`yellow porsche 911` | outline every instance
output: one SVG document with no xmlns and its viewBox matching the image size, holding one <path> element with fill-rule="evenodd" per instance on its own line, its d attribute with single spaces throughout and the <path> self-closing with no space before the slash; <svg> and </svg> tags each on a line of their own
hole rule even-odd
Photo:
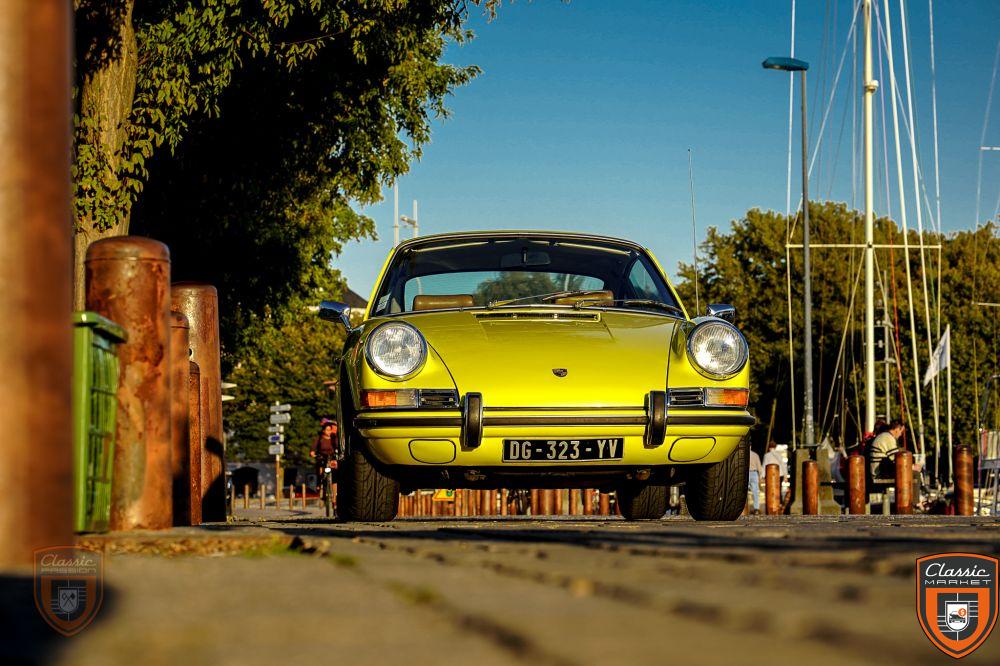
<svg viewBox="0 0 1000 666">
<path fill-rule="evenodd" d="M 622 515 L 629 519 L 658 519 L 666 513 L 670 485 L 684 483 L 688 511 L 699 520 L 733 520 L 741 514 L 747 494 L 748 430 L 755 420 L 748 412 L 748 345 L 732 322 L 736 314 L 731 306 L 709 305 L 707 316 L 691 319 L 652 254 L 634 242 L 584 234 L 552 232 L 476 232 L 430 236 L 404 241 L 388 256 L 360 326 L 353 327 L 345 304 L 324 301 L 319 316 L 343 323 L 348 333 L 339 370 L 339 435 L 344 458 L 339 471 L 338 510 L 344 520 L 383 521 L 396 517 L 399 493 L 421 488 L 595 487 L 615 491 Z"/>
</svg>

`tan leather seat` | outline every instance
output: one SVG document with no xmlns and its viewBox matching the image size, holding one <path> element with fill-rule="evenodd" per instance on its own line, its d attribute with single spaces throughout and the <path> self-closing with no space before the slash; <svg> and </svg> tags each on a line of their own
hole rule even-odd
<svg viewBox="0 0 1000 666">
<path fill-rule="evenodd" d="M 455 308 L 470 307 L 474 306 L 473 296 L 466 294 L 456 294 L 452 295 L 418 295 L 414 297 L 412 310 L 416 311 Z"/>
<path fill-rule="evenodd" d="M 609 290 L 596 290 L 590 292 L 572 295 L 555 299 L 553 302 L 558 305 L 574 305 L 582 301 L 587 305 L 597 305 L 602 306 L 611 305 L 614 298 L 613 292 Z"/>
</svg>

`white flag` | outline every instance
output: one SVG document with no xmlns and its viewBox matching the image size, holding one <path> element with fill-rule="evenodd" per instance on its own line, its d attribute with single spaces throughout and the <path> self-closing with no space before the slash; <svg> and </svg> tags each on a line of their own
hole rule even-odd
<svg viewBox="0 0 1000 666">
<path fill-rule="evenodd" d="M 950 362 L 950 325 L 949 325 L 940 340 L 931 358 L 925 374 L 923 385 L 925 386 L 938 374 L 949 366 Z"/>
</svg>

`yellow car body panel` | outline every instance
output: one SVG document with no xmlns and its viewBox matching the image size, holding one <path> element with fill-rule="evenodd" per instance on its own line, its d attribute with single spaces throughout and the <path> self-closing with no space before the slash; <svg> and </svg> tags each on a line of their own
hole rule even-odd
<svg viewBox="0 0 1000 666">
<path fill-rule="evenodd" d="M 401 243 L 388 257 L 377 280 L 360 328 L 352 332 L 345 347 L 341 388 L 350 404 L 350 419 L 376 459 L 388 465 L 416 468 L 510 468 L 525 471 L 546 466 L 538 461 L 502 461 L 503 440 L 536 439 L 571 442 L 582 439 L 624 438 L 622 459 L 557 463 L 561 469 L 634 468 L 722 462 L 746 436 L 753 419 L 743 408 L 669 408 L 664 442 L 649 446 L 645 440 L 648 417 L 646 400 L 651 392 L 679 388 L 748 388 L 749 362 L 732 378 L 717 380 L 700 373 L 687 354 L 686 338 L 697 322 L 684 317 L 610 307 L 571 308 L 550 306 L 451 309 L 373 316 L 380 285 L 396 253 L 432 236 Z M 481 443 L 471 448 L 462 444 L 462 414 L 460 408 L 405 410 L 362 408 L 360 391 L 375 389 L 453 389 L 460 398 L 471 392 L 482 393 L 483 423 Z M 364 344 L 374 329 L 388 321 L 403 321 L 415 327 L 427 341 L 427 359 L 422 369 L 403 381 L 378 374 L 365 359 Z M 647 250 L 643 249 L 668 286 L 669 280 Z M 548 235 L 553 232 L 505 232 Z"/>
</svg>

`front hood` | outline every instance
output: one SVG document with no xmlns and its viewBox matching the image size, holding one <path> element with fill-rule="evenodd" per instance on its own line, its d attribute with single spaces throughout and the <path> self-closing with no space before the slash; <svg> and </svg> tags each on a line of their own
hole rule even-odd
<svg viewBox="0 0 1000 666">
<path fill-rule="evenodd" d="M 660 315 L 604 311 L 518 310 L 499 309 L 491 311 L 425 313 L 407 317 L 408 321 L 419 329 L 450 371 L 459 393 L 481 392 L 485 407 L 517 407 L 602 406 L 642 407 L 648 391 L 666 389 L 670 341 L 678 320 Z M 565 377 L 555 375 L 554 369 L 565 369 Z"/>
</svg>

